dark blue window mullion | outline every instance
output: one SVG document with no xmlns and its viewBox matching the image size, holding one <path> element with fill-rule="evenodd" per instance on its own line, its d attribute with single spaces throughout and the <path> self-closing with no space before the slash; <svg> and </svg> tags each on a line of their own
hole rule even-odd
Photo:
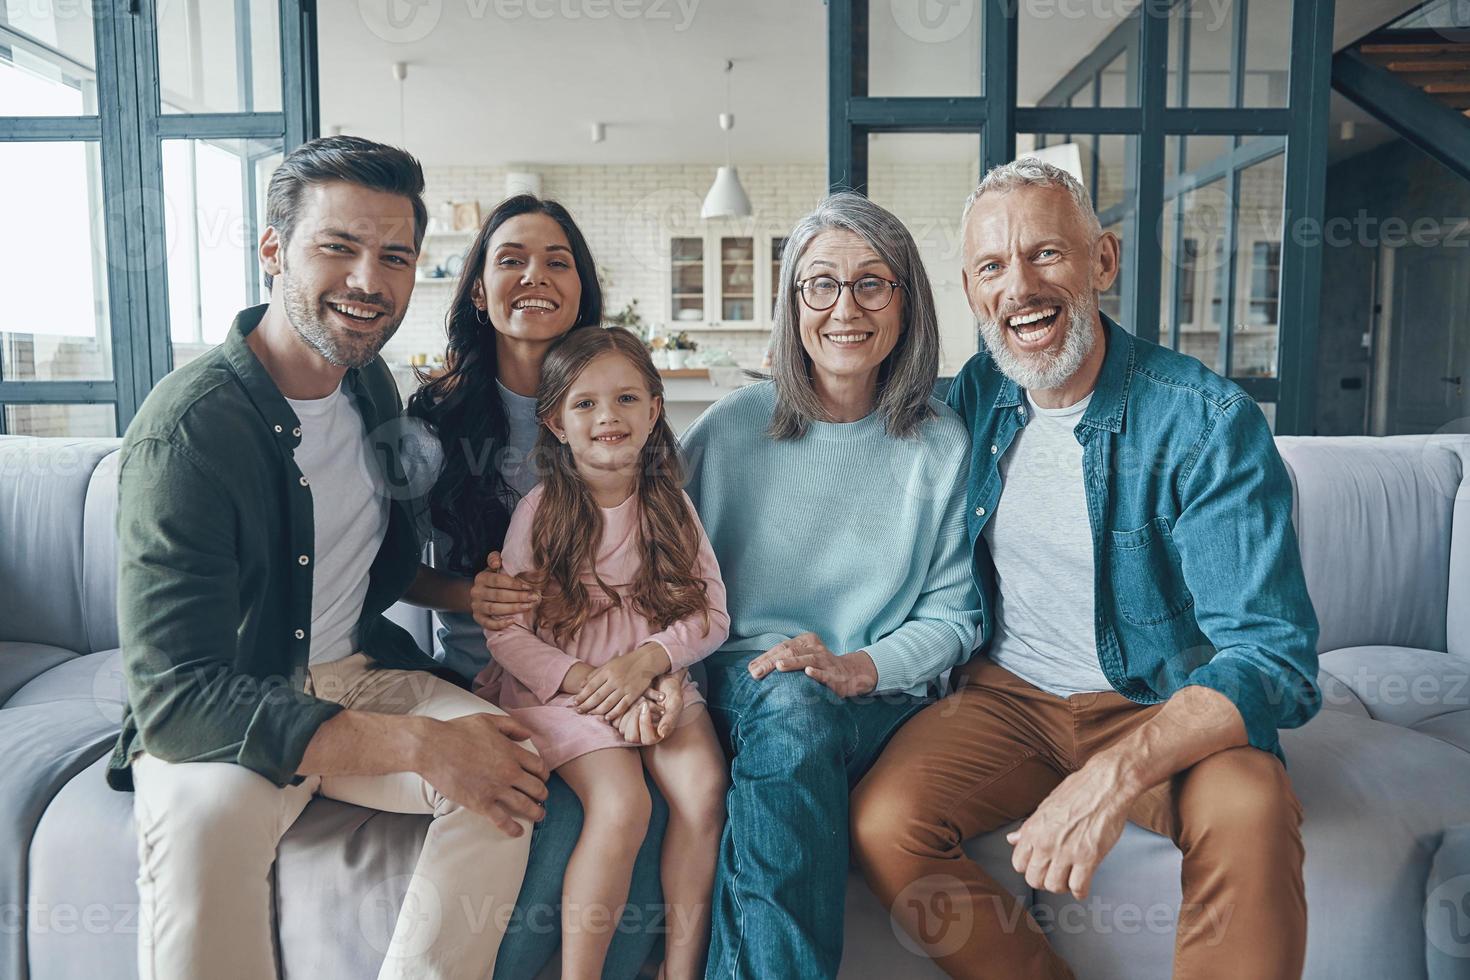
<svg viewBox="0 0 1470 980">
<path fill-rule="evenodd" d="M 1316 347 L 1321 298 L 1322 247 L 1308 245 L 1294 229 L 1322 228 L 1327 161 L 1334 6 L 1332 0 L 1294 0 L 1289 91 L 1290 120 L 1285 161 L 1278 365 L 1280 396 L 1276 418 L 1276 432 L 1287 434 L 1310 434 L 1314 428 Z"/>
<path fill-rule="evenodd" d="M 831 0 L 828 9 L 829 91 L 828 96 L 828 190 L 848 189 L 865 192 L 867 181 L 867 131 L 854 125 L 850 113 L 850 100 L 867 95 L 868 43 L 868 0 Z"/>
<path fill-rule="evenodd" d="M 981 134 L 982 144 L 981 173 L 1015 158 L 1017 66 L 1018 5 L 1010 0 L 984 0 L 982 11 L 982 72 L 986 114 Z"/>
<path fill-rule="evenodd" d="M 171 320 L 168 306 L 166 214 L 167 201 L 164 195 L 160 118 L 161 106 L 156 8 L 160 0 L 142 0 L 135 30 L 137 41 L 135 83 L 141 169 L 137 186 L 144 205 L 140 214 L 148 274 L 145 285 L 149 315 L 146 327 L 150 374 L 149 388 L 158 383 L 172 368 Z"/>
<path fill-rule="evenodd" d="M 1222 317 L 1218 355 L 1220 372 L 1228 377 L 1233 374 L 1233 338 L 1235 330 L 1236 294 L 1240 276 L 1237 259 L 1237 245 L 1240 204 L 1239 197 L 1241 186 L 1240 175 L 1243 168 L 1233 159 L 1242 142 L 1240 135 L 1231 136 L 1231 163 L 1226 185 L 1227 212 L 1222 240 L 1222 258 L 1225 263 L 1225 294 L 1221 305 Z M 1244 73 L 1248 0 L 1235 0 L 1232 13 L 1229 79 L 1230 106 L 1238 109 L 1244 107 Z"/>
<path fill-rule="evenodd" d="M 1165 137 L 1164 117 L 1167 99 L 1168 8 L 1144 3 L 1139 9 L 1138 86 L 1136 90 L 1142 118 L 1132 176 L 1137 202 L 1131 241 L 1126 249 L 1126 264 L 1132 266 L 1133 301 L 1130 319 L 1134 332 L 1144 339 L 1156 342 L 1159 338 L 1161 296 L 1159 286 L 1162 269 L 1162 251 L 1153 232 L 1160 227 L 1163 208 Z"/>
</svg>

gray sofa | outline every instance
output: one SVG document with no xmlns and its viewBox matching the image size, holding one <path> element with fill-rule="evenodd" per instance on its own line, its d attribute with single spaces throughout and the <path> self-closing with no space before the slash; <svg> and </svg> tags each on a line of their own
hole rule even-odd
<svg viewBox="0 0 1470 980">
<path fill-rule="evenodd" d="M 1283 734 L 1292 777 L 1305 809 L 1307 895 L 1311 914 L 1307 976 L 1338 979 L 1470 978 L 1470 436 L 1278 440 L 1297 489 L 1296 519 L 1311 592 L 1320 617 L 1325 710 L 1305 728 Z M 131 799 L 104 786 L 103 769 L 120 717 L 114 529 L 116 442 L 0 437 L 0 803 L 7 846 L 0 850 L 0 977 L 37 980 L 124 980 L 133 976 L 137 926 Z M 347 980 L 374 975 L 426 825 L 423 817 L 376 813 L 317 799 L 282 842 L 276 872 L 278 940 L 283 977 Z M 973 854 L 1028 901 L 1081 978 L 1167 978 L 1178 901 L 1179 855 L 1167 840 L 1131 826 L 1101 868 L 1086 904 L 1031 891 L 1010 870 L 1002 830 L 969 843 Z M 920 977 L 938 974 L 896 939 L 883 909 L 854 877 L 848 900 L 844 977 Z M 398 617 L 427 647 L 432 623 L 420 610 L 398 607 Z"/>
</svg>

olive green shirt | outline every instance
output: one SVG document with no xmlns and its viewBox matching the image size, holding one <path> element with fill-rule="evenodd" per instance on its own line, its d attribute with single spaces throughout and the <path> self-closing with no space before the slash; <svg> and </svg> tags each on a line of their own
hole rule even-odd
<svg viewBox="0 0 1470 980">
<path fill-rule="evenodd" d="M 342 707 L 304 693 L 311 634 L 314 546 L 312 493 L 292 456 L 301 438 L 300 422 L 244 338 L 261 322 L 266 306 L 241 311 L 224 343 L 163 379 L 147 398 L 126 434 L 121 450 L 117 525 L 120 557 L 118 612 L 127 703 L 121 733 L 107 773 L 112 788 L 131 790 L 130 760 L 141 751 L 170 762 L 231 762 L 247 767 L 281 786 L 302 781 L 296 769 L 316 729 Z M 400 399 L 386 364 L 379 357 L 363 369 L 348 369 L 343 384 L 363 419 L 383 490 L 392 497 L 388 530 L 370 569 L 370 582 L 357 628 L 357 645 L 379 668 L 439 669 L 406 632 L 381 614 L 402 595 L 416 574 L 420 548 L 397 456 Z"/>
</svg>

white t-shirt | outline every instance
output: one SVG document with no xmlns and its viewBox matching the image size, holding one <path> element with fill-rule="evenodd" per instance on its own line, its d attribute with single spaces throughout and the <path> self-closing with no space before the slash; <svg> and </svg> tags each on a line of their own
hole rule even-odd
<svg viewBox="0 0 1470 980">
<path fill-rule="evenodd" d="M 988 658 L 1033 685 L 1058 696 L 1111 690 L 1097 658 L 1094 624 L 1094 560 L 1092 535 L 1084 491 L 1083 450 L 1074 433 L 1092 397 L 1063 409 L 1040 409 L 1027 393 L 1031 421 L 1019 431 L 999 466 L 1004 488 L 994 514 L 983 530 L 996 572 L 996 627 Z"/>
<path fill-rule="evenodd" d="M 386 535 L 391 504 L 374 466 L 362 418 L 341 387 L 324 399 L 287 400 L 300 421 L 302 436 L 293 458 L 307 480 L 313 499 L 314 542 L 313 585 L 309 663 L 314 665 L 342 659 L 358 651 L 356 629 L 369 584 L 371 566 Z"/>
</svg>

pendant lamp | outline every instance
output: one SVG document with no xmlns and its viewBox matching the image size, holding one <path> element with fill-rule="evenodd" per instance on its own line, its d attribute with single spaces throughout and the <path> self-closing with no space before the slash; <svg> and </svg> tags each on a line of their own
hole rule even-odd
<svg viewBox="0 0 1470 980">
<path fill-rule="evenodd" d="M 704 200 L 701 212 L 701 219 L 733 217 L 749 217 L 752 213 L 751 202 L 739 180 L 737 171 L 731 162 L 729 133 L 734 127 L 734 117 L 730 110 L 730 74 L 733 69 L 733 61 L 727 60 L 725 67 L 726 83 L 726 111 L 719 114 L 719 124 L 725 135 L 727 164 L 718 168 L 714 181 Z"/>
</svg>

